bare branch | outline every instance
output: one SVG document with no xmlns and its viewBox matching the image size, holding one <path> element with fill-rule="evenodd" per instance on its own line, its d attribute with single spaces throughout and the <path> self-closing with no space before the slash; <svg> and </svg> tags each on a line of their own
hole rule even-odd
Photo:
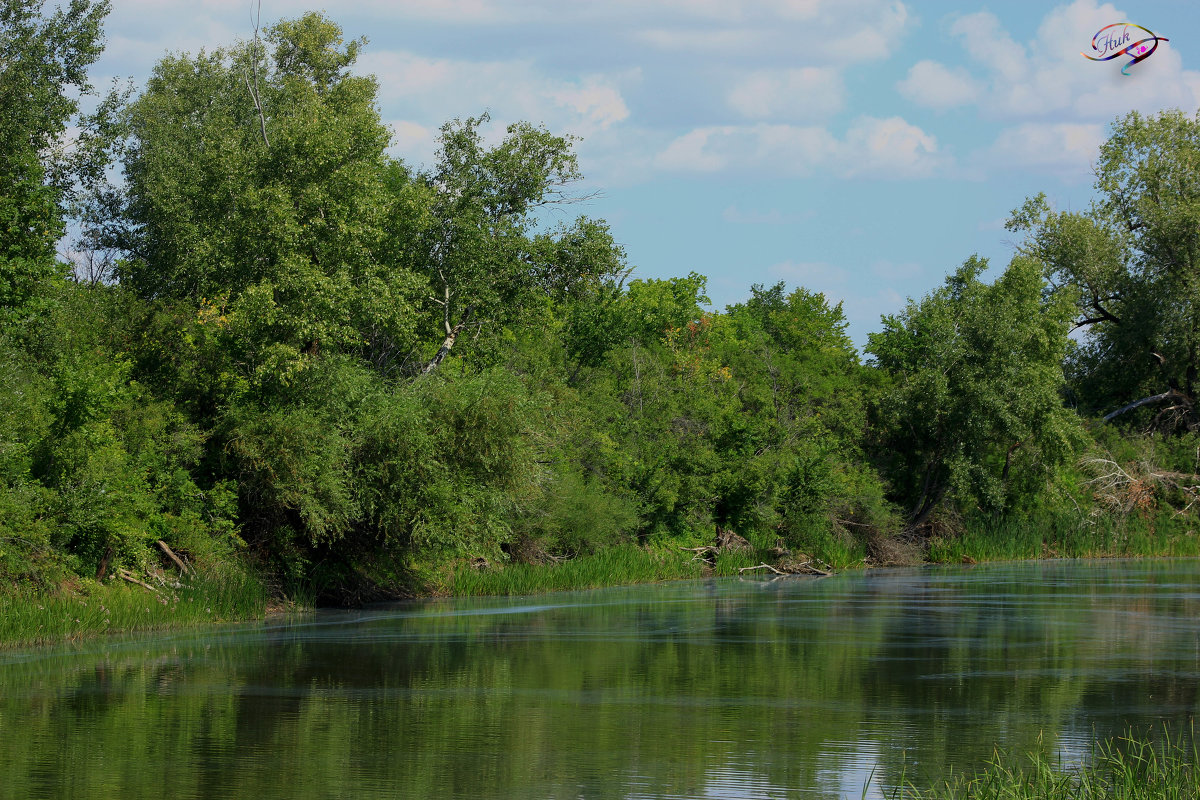
<svg viewBox="0 0 1200 800">
<path fill-rule="evenodd" d="M 251 55 L 251 61 L 253 73 L 253 86 L 249 78 L 243 75 L 244 80 L 249 91 L 259 118 L 260 130 L 265 146 L 270 150 L 270 146 L 266 126 L 265 113 L 261 98 L 259 83 L 258 65 L 260 46 L 261 0 L 258 0 L 254 18 L 253 39 L 253 47 Z"/>
<path fill-rule="evenodd" d="M 1169 399 L 1176 398 L 1186 402 L 1190 406 L 1192 401 L 1182 393 L 1175 389 L 1171 389 L 1166 392 L 1156 395 L 1142 398 L 1104 416 L 1103 421 L 1108 422 L 1118 416 L 1135 409 L 1143 406 L 1161 402 Z"/>
</svg>

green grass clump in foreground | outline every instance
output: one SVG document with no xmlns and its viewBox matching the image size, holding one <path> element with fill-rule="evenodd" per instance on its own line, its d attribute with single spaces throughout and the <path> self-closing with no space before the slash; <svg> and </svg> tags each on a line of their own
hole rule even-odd
<svg viewBox="0 0 1200 800">
<path fill-rule="evenodd" d="M 1062 766 L 1041 750 L 1022 757 L 999 753 L 978 773 L 944 781 L 940 786 L 924 789 L 908 784 L 886 796 L 903 800 L 1200 800 L 1200 774 L 1197 769 L 1200 758 L 1192 735 L 1190 745 L 1183 744 L 1165 731 L 1159 742 L 1131 734 L 1097 743 L 1087 765 L 1074 768 Z"/>
<path fill-rule="evenodd" d="M 159 587 L 157 592 L 118 580 L 106 582 L 84 581 L 46 593 L 0 592 L 0 647 L 36 645 L 81 639 L 93 635 L 159 628 L 179 628 L 261 617 L 265 612 L 268 594 L 264 586 L 251 574 L 238 572 L 219 576 L 199 576 L 186 580 L 181 588 Z"/>
<path fill-rule="evenodd" d="M 734 575 L 739 568 L 760 563 L 753 551 L 721 552 L 712 568 L 700 561 L 690 559 L 689 553 L 675 549 L 646 548 L 632 544 L 626 544 L 579 556 L 563 562 L 548 564 L 512 564 L 480 570 L 464 566 L 454 573 L 448 593 L 457 596 L 540 594 L 550 592 L 703 577 L 707 575 Z"/>
</svg>

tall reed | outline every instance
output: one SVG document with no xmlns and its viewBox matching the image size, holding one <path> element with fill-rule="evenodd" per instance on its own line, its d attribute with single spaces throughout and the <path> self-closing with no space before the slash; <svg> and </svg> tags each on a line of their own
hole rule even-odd
<svg viewBox="0 0 1200 800">
<path fill-rule="evenodd" d="M 1185 736 L 1173 735 L 1168 727 L 1164 729 L 1160 737 L 1142 736 L 1130 732 L 1114 739 L 1101 740 L 1094 745 L 1090 758 L 1081 766 L 1064 765 L 1041 749 L 1021 756 L 998 751 L 984 767 L 974 774 L 946 779 L 941 785 L 923 788 L 903 779 L 900 787 L 883 793 L 898 800 L 1200 800 L 1200 757 L 1192 731 Z"/>
<path fill-rule="evenodd" d="M 557 591 L 704 577 L 708 575 L 734 575 L 739 568 L 759 563 L 754 551 L 728 551 L 718 554 L 714 566 L 692 558 L 690 553 L 674 548 L 647 548 L 631 544 L 623 544 L 576 557 L 567 561 L 544 564 L 512 564 L 484 569 L 462 566 L 455 572 L 449 590 L 451 594 L 460 596 L 537 594 Z"/>
<path fill-rule="evenodd" d="M 218 576 L 195 576 L 176 588 L 161 585 L 153 590 L 116 580 L 105 583 L 81 582 L 69 588 L 59 588 L 50 593 L 0 592 L 0 648 L 77 640 L 92 635 L 168 627 L 184 627 L 259 617 L 265 612 L 268 593 L 262 584 L 252 575 L 237 570 Z"/>
</svg>

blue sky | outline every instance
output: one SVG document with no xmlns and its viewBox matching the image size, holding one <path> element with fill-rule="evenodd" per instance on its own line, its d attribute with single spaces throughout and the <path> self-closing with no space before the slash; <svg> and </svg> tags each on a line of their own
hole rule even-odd
<svg viewBox="0 0 1200 800">
<path fill-rule="evenodd" d="M 1085 208 L 1091 199 L 1092 165 L 1111 121 L 1127 112 L 1179 108 L 1194 114 L 1200 102 L 1200 4 L 1183 0 L 1112 4 L 1081 0 L 1067 4 L 868 0 L 606 0 L 597 3 L 535 0 L 361 0 L 322 8 L 351 35 L 371 39 L 359 66 L 379 79 L 381 116 L 395 129 L 394 153 L 415 164 L 431 162 L 438 126 L 447 119 L 490 112 L 494 137 L 511 121 L 527 120 L 582 137 L 577 149 L 587 181 L 576 190 L 598 196 L 563 212 L 607 219 L 640 278 L 705 273 L 716 308 L 745 299 L 753 283 L 802 285 L 843 303 L 853 339 L 861 346 L 884 314 L 900 311 L 906 297 L 920 297 L 973 252 L 1006 265 L 1015 244 L 1002 222 L 1027 196 L 1043 190 L 1059 208 Z M 161 54 L 224 45 L 251 33 L 250 1 L 114 0 L 106 53 L 92 73 L 97 86 L 116 75 L 142 83 Z M 1123 77 L 1119 60 L 1097 63 L 1082 58 L 1099 27 L 1126 20 L 1171 40 Z M 264 23 L 323 7 L 308 2 L 263 0 Z"/>
</svg>

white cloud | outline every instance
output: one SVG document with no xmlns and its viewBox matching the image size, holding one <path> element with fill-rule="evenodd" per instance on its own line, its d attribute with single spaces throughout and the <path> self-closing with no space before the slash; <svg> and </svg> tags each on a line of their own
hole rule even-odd
<svg viewBox="0 0 1200 800">
<path fill-rule="evenodd" d="M 789 174 L 802 174 L 810 171 L 812 167 L 825 163 L 837 152 L 839 142 L 823 128 L 814 126 L 774 125 L 760 123 L 752 126 L 729 125 L 697 128 L 673 140 L 655 159 L 655 165 L 665 170 L 711 172 L 724 169 L 749 170 L 767 170 Z"/>
<path fill-rule="evenodd" d="M 903 96 L 920 106 L 941 110 L 967 104 L 979 97 L 982 87 L 962 67 L 951 69 L 935 61 L 923 60 L 912 66 L 906 78 L 898 83 L 897 87 Z"/>
<path fill-rule="evenodd" d="M 606 128 L 615 123 L 625 120 L 629 115 L 629 110 L 617 88 L 598 76 L 590 76 L 577 83 L 567 83 L 555 88 L 548 89 L 548 96 L 560 106 L 572 110 L 581 118 L 599 128 Z"/>
<path fill-rule="evenodd" d="M 638 80 L 635 71 L 618 76 L 591 74 L 572 81 L 548 77 L 529 61 L 473 61 L 429 58 L 407 51 L 366 52 L 360 60 L 363 71 L 374 73 L 379 81 L 381 102 L 403 111 L 405 121 L 396 130 L 396 151 L 413 161 L 430 153 L 437 134 L 436 124 L 444 120 L 492 111 L 498 132 L 506 121 L 521 119 L 544 124 L 556 133 L 591 138 L 628 119 L 630 113 L 618 83 Z"/>
<path fill-rule="evenodd" d="M 1123 75 L 1120 68 L 1130 59 L 1095 62 L 1082 57 L 1081 51 L 1090 51 L 1092 38 L 1100 28 L 1131 16 L 1113 5 L 1092 0 L 1076 0 L 1049 10 L 1031 39 L 1018 41 L 992 13 L 980 12 L 954 18 L 948 29 L 968 55 L 971 72 L 929 60 L 918 61 L 897 87 L 902 95 L 921 106 L 942 109 L 973 104 L 982 117 L 1006 121 L 1011 126 L 1000 130 L 991 146 L 977 151 L 969 161 L 973 169 L 987 171 L 1015 167 L 1047 171 L 1065 179 L 1085 179 L 1105 137 L 1104 124 L 1133 109 L 1148 114 L 1176 106 L 1191 111 L 1200 106 L 1200 72 L 1185 69 L 1179 52 L 1162 42 L 1155 53 Z M 1157 32 L 1169 37 L 1170 31 Z"/>
<path fill-rule="evenodd" d="M 497 124 L 523 119 L 584 138 L 578 149 L 582 167 L 591 177 L 622 182 L 645 180 L 658 164 L 674 169 L 717 170 L 726 164 L 763 163 L 782 157 L 787 171 L 798 174 L 840 146 L 820 125 L 849 105 L 843 72 L 848 65 L 886 58 L 901 47 L 913 19 L 901 0 L 614 0 L 603 3 L 560 3 L 549 0 L 364 0 L 328 8 L 349 38 L 366 32 L 374 41 L 360 56 L 357 71 L 376 74 L 380 84 L 379 107 L 396 132 L 393 151 L 413 163 L 427 163 L 435 148 L 437 127 L 446 120 L 490 111 Z M 109 21 L 110 45 L 96 74 L 134 74 L 143 79 L 164 51 L 212 49 L 251 35 L 249 7 L 237 0 L 184 3 L 180 0 L 127 0 L 117 4 Z M 263 25 L 311 10 L 302 0 L 279 0 L 263 7 Z M 736 152 L 739 144 L 752 148 L 748 154 Z"/>
<path fill-rule="evenodd" d="M 824 127 L 775 124 L 712 126 L 695 129 L 673 140 L 655 159 L 656 166 L 666 170 L 710 172 L 726 169 L 799 175 L 810 173 L 816 169 L 826 169 L 845 177 L 862 176 L 882 177 L 927 176 L 943 164 L 935 138 L 898 117 L 883 119 L 862 116 L 850 126 L 844 139 L 839 140 Z"/>
<path fill-rule="evenodd" d="M 883 119 L 863 117 L 852 126 L 847 135 L 844 154 L 847 175 L 869 175 L 927 176 L 942 162 L 937 156 L 937 143 L 934 137 L 899 117 Z"/>
<path fill-rule="evenodd" d="M 1061 177 L 1080 178 L 1090 174 L 1091 164 L 1097 157 L 1099 147 L 1107 137 L 1104 126 L 1098 123 L 1025 123 L 1002 131 L 985 155 L 990 162 L 999 166 L 1016 166 L 1050 172 Z"/>
<path fill-rule="evenodd" d="M 992 73 L 1011 81 L 1019 81 L 1028 68 L 1026 48 L 1014 41 L 995 16 L 988 12 L 978 12 L 958 18 L 951 26 L 950 32 L 959 38 L 968 54 L 977 62 L 983 65 Z"/>
<path fill-rule="evenodd" d="M 1154 55 L 1132 68 L 1127 76 L 1120 72 L 1128 58 L 1096 63 L 1081 56 L 1081 51 L 1090 51 L 1092 38 L 1101 27 L 1129 16 L 1109 3 L 1098 5 L 1095 0 L 1078 0 L 1047 12 L 1032 40 L 1025 43 L 1016 41 L 993 14 L 980 12 L 957 18 L 949 28 L 981 73 L 977 78 L 929 60 L 915 64 L 898 88 L 908 98 L 934 108 L 974 101 L 987 117 L 1065 122 L 1109 121 L 1120 111 L 1135 110 L 1151 113 L 1168 107 L 1196 108 L 1200 103 L 1200 72 L 1183 69 L 1181 56 L 1167 43 L 1161 43 Z M 944 95 L 943 106 L 935 101 Z"/>
<path fill-rule="evenodd" d="M 736 52 L 750 48 L 760 41 L 760 36 L 756 31 L 744 29 L 724 30 L 682 30 L 671 28 L 657 28 L 638 31 L 635 35 L 637 39 L 658 48 L 667 50 L 721 52 Z"/>
<path fill-rule="evenodd" d="M 682 17 L 672 20 L 670 25 L 657 24 L 637 25 L 637 16 L 652 15 L 664 2 L 655 3 L 638 3 L 636 12 L 631 10 L 628 29 L 635 40 L 656 48 L 692 56 L 696 54 L 760 58 L 784 56 L 813 64 L 849 64 L 886 58 L 897 49 L 911 21 L 907 7 L 897 0 L 842 0 L 838 4 L 815 2 L 734 2 L 721 5 L 722 13 L 709 14 L 709 25 Z"/>
<path fill-rule="evenodd" d="M 843 107 L 845 90 L 841 76 L 837 70 L 826 67 L 805 67 L 796 69 L 753 71 L 738 81 L 728 94 L 729 105 L 747 118 L 801 117 L 810 119 L 834 114 Z"/>
<path fill-rule="evenodd" d="M 393 133 L 392 150 L 414 165 L 431 164 L 436 157 L 436 143 L 438 130 L 410 120 L 397 120 L 390 123 Z"/>
<path fill-rule="evenodd" d="M 767 17 L 789 20 L 807 20 L 816 17 L 823 4 L 822 0 L 657 0 L 657 2 L 644 0 L 610 0 L 610 5 L 623 7 L 627 12 L 652 12 L 661 9 L 670 11 L 673 15 L 692 16 L 727 22 Z"/>
<path fill-rule="evenodd" d="M 716 152 L 716 148 L 710 148 L 710 141 L 738 134 L 738 129 L 732 126 L 699 128 L 675 139 L 655 158 L 655 165 L 663 169 L 672 170 L 707 172 L 716 172 L 729 164 L 727 157 Z"/>
</svg>

